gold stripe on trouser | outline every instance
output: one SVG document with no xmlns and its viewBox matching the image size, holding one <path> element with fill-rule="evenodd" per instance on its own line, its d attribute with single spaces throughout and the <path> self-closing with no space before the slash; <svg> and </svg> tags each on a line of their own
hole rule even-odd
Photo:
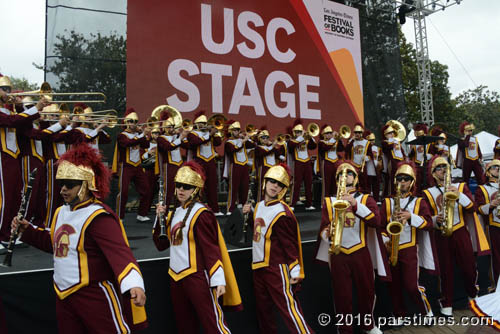
<svg viewBox="0 0 500 334">
<path fill-rule="evenodd" d="M 293 297 L 291 289 L 291 285 L 289 279 L 289 273 L 285 264 L 281 264 L 280 267 L 283 281 L 285 296 L 286 301 L 291 315 L 299 331 L 299 333 L 304 334 L 309 333 L 309 331 L 299 312 L 296 307 L 296 302 Z"/>
<path fill-rule="evenodd" d="M 25 193 L 27 189 L 29 178 L 29 171 L 30 167 L 29 162 L 29 158 L 28 156 L 24 156 L 22 162 L 23 168 L 22 173 L 23 171 L 23 192 Z"/>
<path fill-rule="evenodd" d="M 218 326 L 222 333 L 226 334 L 230 334 L 230 332 L 226 326 L 225 325 L 223 319 L 223 313 L 218 301 L 216 294 L 216 288 L 210 288 L 213 301 L 214 304 L 216 309 L 216 314 Z"/>
<path fill-rule="evenodd" d="M 116 322 L 115 325 L 116 325 L 120 328 L 118 328 L 122 334 L 130 333 L 128 327 L 125 322 L 123 318 L 120 305 L 114 290 L 111 285 L 108 281 L 104 281 L 99 283 L 107 295 L 111 304 L 110 307 L 113 317 Z"/>
</svg>

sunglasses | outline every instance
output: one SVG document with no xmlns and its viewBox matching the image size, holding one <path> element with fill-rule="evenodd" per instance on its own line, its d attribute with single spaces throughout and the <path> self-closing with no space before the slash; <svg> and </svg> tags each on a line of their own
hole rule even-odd
<svg viewBox="0 0 500 334">
<path fill-rule="evenodd" d="M 281 187 L 285 187 L 285 185 L 278 181 L 274 179 L 268 178 L 269 179 L 265 179 L 272 184 L 277 184 Z"/>
<path fill-rule="evenodd" d="M 434 171 L 439 171 L 447 168 L 447 165 L 440 165 L 436 167 L 435 166 Z"/>
<path fill-rule="evenodd" d="M 129 123 L 133 123 L 134 124 L 138 123 L 138 120 L 128 120 L 125 122 Z"/>
<path fill-rule="evenodd" d="M 399 175 L 396 177 L 396 181 L 399 182 L 408 182 L 413 180 L 414 179 L 410 176 L 403 175 Z"/>
<path fill-rule="evenodd" d="M 182 183 L 176 182 L 175 185 L 176 188 L 181 189 L 181 188 L 185 190 L 191 190 L 195 188 L 196 188 L 196 186 Z"/>
<path fill-rule="evenodd" d="M 61 188 L 65 186 L 68 189 L 72 189 L 77 186 L 82 185 L 83 181 L 79 180 L 63 179 L 59 180 L 58 181 Z"/>
</svg>

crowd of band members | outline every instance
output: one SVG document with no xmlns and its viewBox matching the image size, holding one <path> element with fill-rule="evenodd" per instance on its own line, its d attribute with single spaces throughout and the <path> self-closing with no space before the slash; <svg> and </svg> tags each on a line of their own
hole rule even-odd
<svg viewBox="0 0 500 334">
<path fill-rule="evenodd" d="M 465 136 L 459 143 L 456 165 L 463 168 L 463 183 L 452 183 L 448 190 L 442 188 L 446 167 L 454 163 L 445 144 L 447 134 L 435 127 L 430 135 L 443 137 L 434 144 L 412 146 L 407 156 L 392 127 L 387 125 L 382 128 L 382 148 L 375 146 L 375 136 L 358 123 L 353 127 L 353 138 L 344 141 L 331 126 L 322 126 L 320 139 L 313 138 L 298 121 L 290 129 L 291 138 L 285 142 L 273 140 L 265 127 L 255 136 L 242 132 L 239 122 L 228 122 L 223 174 L 228 180 L 227 212 L 231 212 L 237 204 L 247 204 L 250 168 L 255 168 L 259 204 L 267 208 L 265 189 L 266 180 L 274 179 L 281 188 L 277 199 L 280 206 L 275 212 L 269 208 L 261 212 L 257 205 L 254 226 L 263 223 L 262 229 L 269 227 L 268 220 L 282 213 L 298 225 L 293 213 L 301 185 L 305 185 L 306 210 L 312 210 L 312 169 L 318 170 L 322 179 L 322 221 L 318 239 L 318 259 L 330 263 L 337 313 L 352 313 L 352 283 L 368 297 L 358 301 L 358 312 L 371 316 L 375 299 L 373 269 L 383 278 L 390 280 L 395 316 L 405 315 L 400 288 L 405 287 L 424 316 L 432 315 L 424 288 L 418 285 L 418 266 L 423 267 L 441 277 L 441 314 L 450 316 L 453 293 L 453 261 L 457 262 L 464 275 L 465 290 L 471 299 L 477 296 L 477 274 L 475 256 L 485 254 L 492 248 L 492 289 L 500 271 L 499 235 L 500 219 L 497 213 L 500 202 L 497 198 L 500 160 L 492 160 L 483 172 L 481 151 L 472 125 L 464 121 L 459 131 Z M 0 219 L 0 239 L 5 242 L 10 237 L 10 223 L 19 206 L 20 196 L 30 171 L 39 167 L 34 191 L 39 195 L 31 197 L 27 217 L 33 225 L 50 227 L 55 209 L 62 204 L 55 176 L 57 159 L 68 149 L 84 142 L 96 148 L 111 141 L 102 124 L 94 127 L 77 117 L 72 119 L 50 116 L 40 118 L 41 111 L 60 111 L 58 107 L 43 98 L 31 106 L 26 104 L 13 108 L 2 102 L 0 115 L 2 212 Z M 216 147 L 222 144 L 224 134 L 208 124 L 207 114 L 198 113 L 193 121 L 194 129 L 176 128 L 168 113 L 162 115 L 160 127 L 138 128 L 139 117 L 133 109 L 128 109 L 123 122 L 127 125 L 116 141 L 111 171 L 118 177 L 119 189 L 116 204 L 117 215 L 123 220 L 129 184 L 133 180 L 140 197 L 138 220 L 147 222 L 158 175 L 162 175 L 166 205 L 174 202 L 175 178 L 184 161 L 183 149 L 188 161 L 193 161 L 202 168 L 204 175 L 203 189 L 208 207 L 216 216 L 222 214 L 217 201 L 217 182 Z M 331 232 L 328 226 L 335 214 L 331 204 L 335 201 L 339 174 L 345 169 L 349 170 L 347 192 L 342 199 L 351 203 L 340 255 L 325 254 L 324 242 L 328 243 Z M 286 248 L 281 255 L 266 254 L 281 238 L 277 230 L 264 236 L 262 254 L 256 253 L 268 267 L 277 256 L 276 265 L 285 265 L 280 272 L 298 280 L 283 282 L 288 286 L 303 279 L 303 267 L 297 251 L 289 258 Z M 390 241 L 381 231 L 393 217 L 393 200 L 398 182 L 401 190 L 401 211 L 395 216 L 406 223 L 400 241 L 400 256 L 397 266 L 389 266 L 385 247 Z M 441 212 L 443 194 L 446 190 L 457 193 L 459 198 L 454 208 L 453 233 L 451 237 L 442 236 L 438 229 L 443 220 Z M 300 305 L 290 314 L 282 304 L 282 314 L 289 327 L 304 333 L 310 331 L 301 314 Z M 288 180 L 283 175 L 264 178 L 271 168 L 278 166 L 285 161 L 291 170 Z M 467 185 L 472 170 L 480 184 L 473 197 Z M 0 93 L 3 100 L 12 87 L 4 77 L 0 77 Z M 253 278 L 265 284 L 266 276 L 278 278 L 276 268 Z M 156 157 L 153 168 L 145 172 L 142 162 L 151 156 Z M 419 124 L 414 128 L 416 137 L 428 134 L 426 125 Z M 300 232 L 284 231 L 299 241 L 295 248 L 300 249 Z M 268 297 L 262 295 L 263 306 L 276 298 L 271 290 Z M 297 303 L 291 288 L 287 296 L 289 303 Z M 87 105 L 79 105 L 84 116 L 92 111 Z M 378 334 L 376 326 L 370 325 L 363 329 Z M 290 191 L 290 206 L 284 202 L 286 190 Z M 309 153 L 318 147 L 317 162 Z M 430 188 L 422 189 L 425 174 Z M 353 328 L 341 328 L 342 332 L 350 333 Z M 249 156 L 253 149 L 253 163 L 249 164 Z M 381 183 L 383 187 L 383 197 L 379 196 Z M 259 242 L 254 232 L 254 245 Z M 257 263 L 253 269 L 262 268 Z"/>
</svg>

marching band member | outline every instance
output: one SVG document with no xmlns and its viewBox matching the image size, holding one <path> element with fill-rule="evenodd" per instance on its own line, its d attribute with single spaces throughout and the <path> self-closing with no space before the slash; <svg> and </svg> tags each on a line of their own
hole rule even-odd
<svg viewBox="0 0 500 334">
<path fill-rule="evenodd" d="M 147 206 L 148 184 L 145 173 L 141 165 L 142 159 L 140 151 L 141 148 L 148 148 L 149 143 L 146 137 L 150 132 L 146 129 L 142 134 L 137 126 L 138 116 L 134 108 L 128 108 L 126 112 L 124 121 L 126 125 L 126 129 L 118 135 L 115 146 L 113 159 L 112 172 L 118 176 L 118 194 L 116 200 L 116 208 L 118 216 L 123 219 L 125 215 L 125 207 L 128 197 L 128 190 L 130 182 L 133 181 L 137 192 L 139 193 L 140 201 L 137 218 L 138 222 L 149 222 L 151 218 L 147 217 L 150 208 Z"/>
<path fill-rule="evenodd" d="M 440 127 L 436 126 L 431 130 L 431 136 L 438 136 L 442 138 L 436 141 L 438 142 L 436 142 L 431 144 L 429 151 L 429 153 L 433 156 L 437 154 L 438 155 L 444 157 L 450 157 L 449 148 L 446 144 L 447 137 L 445 132 L 440 128 Z"/>
<path fill-rule="evenodd" d="M 175 129 L 174 119 L 167 112 L 163 112 L 160 116 L 165 133 L 157 138 L 157 158 L 155 164 L 155 173 L 161 175 L 164 181 L 163 184 L 165 197 L 163 201 L 168 207 L 174 197 L 175 186 L 174 185 L 174 178 L 183 161 L 180 148 L 183 146 L 189 132 L 181 128 Z"/>
<path fill-rule="evenodd" d="M 484 177 L 484 173 L 482 165 L 482 155 L 478 139 L 473 135 L 474 125 L 465 121 L 460 124 L 460 134 L 464 135 L 464 138 L 458 141 L 458 147 L 456 161 L 457 167 L 462 168 L 463 174 L 463 180 L 468 186 L 472 171 L 473 171 L 478 184 L 480 185 L 485 183 Z"/>
<path fill-rule="evenodd" d="M 389 279 L 390 273 L 387 263 L 387 259 L 380 235 L 376 231 L 380 224 L 379 210 L 375 201 L 370 195 L 359 192 L 356 188 L 358 181 L 358 171 L 352 162 L 346 161 L 339 164 L 336 174 L 337 184 L 337 196 L 325 198 L 322 213 L 321 225 L 318 234 L 318 244 L 316 259 L 329 265 L 333 285 L 334 305 L 336 314 L 341 315 L 354 314 L 352 301 L 353 285 L 356 287 L 358 299 L 358 313 L 363 321 L 360 327 L 366 332 L 372 334 L 381 334 L 381 330 L 374 324 L 373 312 L 375 300 L 374 268 L 382 279 Z M 338 245 L 330 244 L 332 238 L 335 234 L 330 225 L 337 220 L 344 227 Z M 345 218 L 343 222 L 334 206 L 337 200 L 348 201 L 348 206 L 345 212 Z M 353 333 L 352 325 L 345 322 L 338 326 L 338 333 Z M 339 248 L 339 254 L 329 251 L 334 246 Z M 372 263 L 372 255 L 376 261 Z M 341 198 L 337 198 L 340 192 Z"/>
<path fill-rule="evenodd" d="M 134 329 L 139 329 L 147 326 L 144 306 L 146 298 L 144 291 L 144 283 L 140 270 L 128 244 L 123 227 L 119 219 L 111 209 L 100 201 L 109 194 L 110 171 L 101 163 L 102 156 L 86 144 L 80 144 L 64 154 L 59 160 L 56 178 L 61 185 L 61 191 L 65 204 L 57 209 L 51 230 L 37 228 L 23 219 L 20 223 L 15 217 L 12 222 L 12 228 L 20 227 L 22 240 L 46 252 L 53 253 L 54 265 L 54 287 L 57 295 L 56 308 L 59 333 L 81 333 L 85 332 L 100 333 L 130 333 Z"/>
<path fill-rule="evenodd" d="M 471 237 L 471 233 L 479 255 L 483 255 L 489 248 L 483 229 L 475 214 L 475 207 L 472 196 L 466 183 L 451 183 L 450 166 L 444 157 L 435 156 L 430 163 L 430 174 L 434 179 L 436 185 L 423 191 L 425 199 L 431 207 L 432 221 L 435 229 L 436 243 L 440 269 L 441 298 L 440 299 L 441 313 L 446 316 L 452 316 L 453 288 L 453 276 L 454 262 L 457 263 L 464 275 L 464 283 L 467 294 L 471 299 L 477 296 L 478 289 L 476 285 L 477 277 L 476 264 Z"/>
<path fill-rule="evenodd" d="M 24 126 L 30 126 L 34 120 L 40 117 L 39 112 L 48 104 L 46 98 L 41 98 L 35 106 L 19 114 L 7 109 L 7 94 L 11 92 L 12 85 L 9 78 L 5 76 L 0 76 L 0 134 L 1 138 L 0 161 L 0 241 L 8 241 L 10 236 L 10 222 L 17 213 L 21 201 L 22 179 L 19 159 L 20 151 L 16 134 L 17 128 Z M 3 251 L 4 247 L 0 245 L 0 251 Z M 16 98 L 16 102 L 20 101 L 20 98 Z"/>
<path fill-rule="evenodd" d="M 306 324 L 300 304 L 296 296 L 296 291 L 299 284 L 304 278 L 304 272 L 299 225 L 290 207 L 282 200 L 290 184 L 291 173 L 285 163 L 270 168 L 264 176 L 263 195 L 264 199 L 257 203 L 253 215 L 254 219 L 253 256 L 252 262 L 254 289 L 260 333 L 277 333 L 273 310 L 276 306 L 290 333 L 313 333 L 312 329 Z M 243 214 L 251 211 L 250 203 L 243 206 Z"/>
<path fill-rule="evenodd" d="M 76 113 L 77 110 L 81 111 L 82 115 L 83 116 L 79 116 L 80 124 L 76 129 L 82 132 L 85 136 L 85 140 L 93 149 L 99 150 L 99 144 L 106 144 L 111 143 L 111 137 L 102 129 L 107 126 L 106 122 L 103 119 L 101 123 L 97 123 L 85 122 L 92 119 L 90 116 L 93 112 L 92 108 L 83 103 L 76 103 L 73 109 L 73 113 Z"/>
<path fill-rule="evenodd" d="M 242 134 L 240 130 L 241 128 L 239 121 L 227 121 L 229 136 L 224 145 L 225 158 L 224 171 L 223 175 L 228 178 L 228 188 L 227 213 L 228 215 L 234 210 L 237 201 L 241 205 L 245 204 L 247 200 L 249 184 L 248 149 L 256 147 L 255 146 L 248 133 Z"/>
<path fill-rule="evenodd" d="M 394 176 L 396 169 L 397 164 L 405 159 L 406 156 L 399 141 L 395 136 L 396 135 L 396 131 L 391 125 L 387 124 L 382 128 L 382 134 L 384 139 L 382 142 L 382 150 L 384 155 L 384 159 L 387 163 L 387 170 L 386 177 L 384 181 L 384 196 L 387 197 L 390 195 L 394 195 L 394 188 L 391 180 L 394 180 Z"/>
<path fill-rule="evenodd" d="M 389 235 L 386 242 L 391 262 L 391 274 L 392 280 L 389 285 L 394 314 L 398 318 L 407 316 L 403 293 L 403 287 L 417 307 L 420 313 L 427 317 L 433 317 L 432 309 L 425 293 L 425 288 L 419 285 L 419 267 L 426 267 L 433 273 L 437 274 L 437 256 L 434 260 L 433 251 L 433 243 L 428 230 L 433 230 L 433 225 L 430 210 L 426 202 L 420 197 L 415 196 L 416 168 L 413 162 L 403 162 L 398 165 L 395 175 L 395 180 L 397 191 L 394 197 L 385 199 L 380 211 L 382 224 L 385 231 L 390 222 L 394 222 L 389 227 L 390 231 L 399 224 L 398 228 L 402 229 L 397 239 Z M 397 246 L 392 244 L 397 241 Z"/>
<path fill-rule="evenodd" d="M 373 155 L 370 142 L 366 139 L 363 138 L 364 129 L 362 123 L 356 123 L 354 129 L 353 128 L 354 137 L 350 139 L 350 140 L 345 149 L 346 153 L 346 159 L 351 160 L 358 170 L 360 170 L 359 175 L 359 187 L 360 191 L 364 193 L 368 193 L 368 178 L 367 173 L 366 162 L 373 158 Z"/>
<path fill-rule="evenodd" d="M 430 150 L 431 144 L 425 145 L 410 145 L 410 151 L 408 155 L 409 159 L 414 162 L 417 167 L 416 194 L 419 195 L 421 194 L 423 183 L 423 177 L 424 173 L 423 171 L 427 166 L 428 162 L 432 159 L 432 154 L 430 154 Z M 426 136 L 428 132 L 428 128 L 426 124 L 418 123 L 413 126 L 415 138 Z M 426 161 L 426 164 L 423 162 Z"/>
<path fill-rule="evenodd" d="M 257 202 L 260 202 L 262 198 L 262 190 L 264 179 L 264 175 L 267 173 L 268 169 L 278 164 L 281 159 L 278 157 L 284 158 L 285 152 L 284 145 L 282 145 L 275 140 L 274 143 L 270 138 L 269 132 L 266 127 L 262 127 L 259 132 L 257 137 L 258 139 L 258 143 L 255 148 L 255 157 L 254 161 L 255 165 L 257 182 Z"/>
<path fill-rule="evenodd" d="M 372 152 L 372 156 L 369 161 L 366 162 L 368 185 L 368 189 L 367 193 L 371 194 L 377 203 L 381 202 L 380 201 L 380 186 L 382 178 L 383 161 L 382 160 L 383 153 L 381 148 L 375 145 L 375 136 L 370 130 L 365 130 L 363 135 L 370 143 Z"/>
<path fill-rule="evenodd" d="M 23 187 L 24 192 L 28 184 L 28 175 L 36 168 L 37 172 L 34 180 L 28 207 L 25 216 L 28 220 L 33 219 L 33 224 L 41 227 L 45 227 L 46 209 L 45 203 L 46 197 L 46 187 L 45 160 L 42 141 L 53 134 L 61 131 L 67 127 L 69 121 L 67 117 L 61 117 L 58 122 L 45 129 L 41 129 L 39 119 L 34 120 L 34 122 L 18 128 L 17 138 L 19 145 L 21 160 L 21 168 Z M 22 102 L 32 102 L 31 97 L 25 97 Z M 27 111 L 30 107 L 26 103 L 24 106 Z"/>
<path fill-rule="evenodd" d="M 207 202 L 210 209 L 214 212 L 216 216 L 223 216 L 224 214 L 220 212 L 217 198 L 218 194 L 218 186 L 217 167 L 215 159 L 217 155 L 214 147 L 221 145 L 222 141 L 221 137 L 216 128 L 207 124 L 208 120 L 203 110 L 196 114 L 193 122 L 195 129 L 188 134 L 188 140 L 190 148 L 188 155 L 188 161 L 192 158 L 202 166 L 207 176 L 207 180 L 205 184 L 204 192 L 207 198 Z"/>
<path fill-rule="evenodd" d="M 338 153 L 344 151 L 344 146 L 342 140 L 337 132 L 332 130 L 331 126 L 325 124 L 321 130 L 321 134 L 323 137 L 318 144 L 318 153 L 320 164 L 320 169 L 322 180 L 322 198 L 332 196 L 336 191 L 336 181 L 334 177 L 336 170 L 336 164 L 339 159 Z"/>
<path fill-rule="evenodd" d="M 153 240 L 158 250 L 162 251 L 170 247 L 170 290 L 178 333 L 194 334 L 199 332 L 200 323 L 205 333 L 231 333 L 224 318 L 224 314 L 219 303 L 219 297 L 222 297 L 222 305 L 233 310 L 242 310 L 240 295 L 224 240 L 218 223 L 212 211 L 200 202 L 206 176 L 201 166 L 196 161 L 188 161 L 178 171 L 175 177 L 175 194 L 177 202 L 173 212 L 166 215 L 167 219 L 163 222 L 156 219 L 153 232 Z M 157 206 L 157 215 L 166 213 L 167 206 Z M 169 237 L 164 238 L 160 237 L 163 223 Z"/>
<path fill-rule="evenodd" d="M 292 198 L 291 202 L 292 210 L 299 199 L 301 185 L 304 181 L 306 201 L 305 206 L 306 210 L 315 210 L 315 208 L 312 204 L 312 180 L 313 168 L 311 158 L 308 151 L 316 149 L 317 145 L 315 139 L 306 132 L 306 134 L 299 118 L 294 123 L 292 130 L 292 137 L 287 145 L 293 164 L 293 187 L 291 197 Z"/>
<path fill-rule="evenodd" d="M 142 159 L 143 163 L 140 165 L 143 167 L 146 177 L 148 185 L 149 190 L 147 194 L 145 206 L 150 208 L 153 202 L 154 196 L 157 191 L 158 182 L 157 181 L 158 177 L 155 171 L 155 161 L 157 154 L 157 142 L 161 132 L 161 130 L 158 124 L 154 124 L 156 125 L 151 127 L 151 136 L 149 139 L 149 148 L 145 150 L 142 154 Z"/>
<path fill-rule="evenodd" d="M 487 183 L 478 187 L 475 193 L 475 199 L 478 210 L 478 213 L 482 215 L 484 223 L 488 226 L 492 254 L 491 255 L 491 264 L 490 273 L 491 285 L 490 290 L 495 288 L 497 283 L 495 280 L 500 276 L 500 213 L 499 178 L 500 160 L 494 159 L 486 165 L 486 171 Z"/>
</svg>

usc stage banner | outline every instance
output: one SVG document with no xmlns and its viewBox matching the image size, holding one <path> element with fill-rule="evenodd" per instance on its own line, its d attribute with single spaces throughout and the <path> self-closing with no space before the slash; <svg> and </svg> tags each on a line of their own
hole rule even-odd
<svg viewBox="0 0 500 334">
<path fill-rule="evenodd" d="M 250 123 L 258 127 L 266 125 L 273 135 L 286 130 L 296 118 L 302 118 L 304 126 L 311 122 L 331 125 L 336 129 L 342 124 L 352 125 L 357 121 L 363 121 L 363 105 L 359 19 L 356 9 L 326 0 L 259 0 L 237 1 L 224 0 L 210 1 L 188 0 L 178 1 L 149 0 L 145 1 L 128 1 L 127 44 L 127 106 L 135 108 L 141 114 L 141 121 L 145 121 L 156 106 L 167 103 L 182 112 L 184 118 L 192 119 L 195 111 L 206 110 L 208 116 L 214 113 L 222 113 L 229 119 L 239 120 L 244 125 Z"/>
</svg>

